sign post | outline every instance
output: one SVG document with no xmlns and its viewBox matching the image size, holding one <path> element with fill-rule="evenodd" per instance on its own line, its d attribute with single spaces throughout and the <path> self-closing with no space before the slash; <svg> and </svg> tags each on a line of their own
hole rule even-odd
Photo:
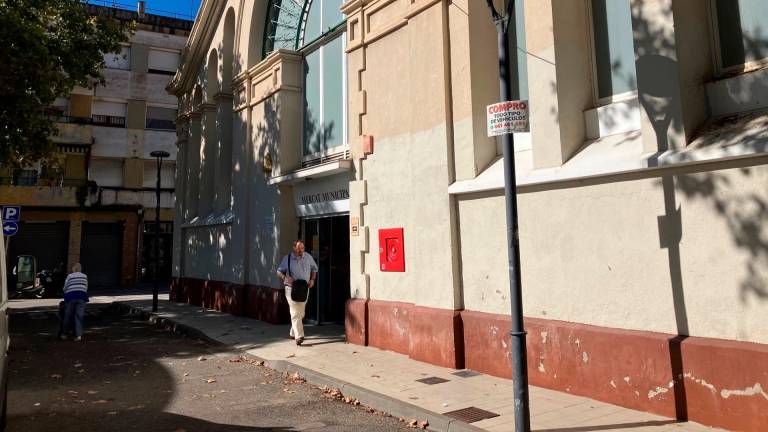
<svg viewBox="0 0 768 432">
<path fill-rule="evenodd" d="M 505 186 L 508 262 L 511 309 L 511 349 L 515 426 L 516 432 L 530 432 L 530 415 L 527 368 L 526 335 L 523 318 L 519 239 L 513 133 L 522 129 L 527 131 L 528 115 L 528 104 L 524 101 L 512 101 L 509 65 L 508 59 L 509 55 L 508 29 L 510 20 L 514 19 L 513 15 L 515 0 L 506 0 L 506 10 L 503 16 L 498 13 L 492 0 L 486 0 L 497 32 L 501 103 L 489 106 L 488 111 L 489 135 L 493 136 L 499 133 L 502 142 Z"/>
<path fill-rule="evenodd" d="M 19 229 L 18 224 L 21 214 L 21 206 L 3 206 L 0 215 L 0 219 L 2 222 L 2 227 L 3 235 L 5 238 L 5 248 L 7 251 L 10 237 L 16 235 Z"/>
</svg>

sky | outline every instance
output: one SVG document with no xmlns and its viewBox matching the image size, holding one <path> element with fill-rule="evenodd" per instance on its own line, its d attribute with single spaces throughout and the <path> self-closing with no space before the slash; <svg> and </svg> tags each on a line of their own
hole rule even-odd
<svg viewBox="0 0 768 432">
<path fill-rule="evenodd" d="M 148 9 L 153 9 L 177 13 L 194 16 L 197 12 L 201 0 L 145 0 Z M 122 0 L 124 3 L 126 0 Z M 148 12 L 154 12 L 153 10 Z"/>
<path fill-rule="evenodd" d="M 199 7 L 201 0 L 145 0 L 148 13 L 173 16 L 174 13 L 182 15 L 180 18 L 193 19 Z M 137 0 L 88 0 L 89 3 L 97 4 L 107 6 L 115 5 L 123 9 L 128 9 L 135 10 L 137 2 Z"/>
</svg>

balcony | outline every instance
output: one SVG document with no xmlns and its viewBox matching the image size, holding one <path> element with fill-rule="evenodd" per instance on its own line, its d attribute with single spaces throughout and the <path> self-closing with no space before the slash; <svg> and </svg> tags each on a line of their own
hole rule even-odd
<svg viewBox="0 0 768 432">
<path fill-rule="evenodd" d="M 53 142 L 60 144 L 91 144 L 93 141 L 93 130 L 90 118 L 66 117 L 57 117 L 57 124 L 58 134 L 52 137 Z"/>
<path fill-rule="evenodd" d="M 78 207 L 78 190 L 87 183 L 83 179 L 66 179 L 62 181 L 56 181 L 28 176 L 23 178 L 0 178 L 0 193 L 5 203 L 24 206 L 67 207 Z"/>
<path fill-rule="evenodd" d="M 125 128 L 126 123 L 125 121 L 125 117 L 114 116 L 104 115 L 92 115 L 92 124 L 96 126 L 103 126 L 110 127 Z"/>
</svg>

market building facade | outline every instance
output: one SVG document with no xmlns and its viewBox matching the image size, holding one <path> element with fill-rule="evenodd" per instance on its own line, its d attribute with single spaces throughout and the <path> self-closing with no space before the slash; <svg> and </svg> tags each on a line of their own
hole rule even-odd
<svg viewBox="0 0 768 432">
<path fill-rule="evenodd" d="M 502 165 L 498 143 L 487 135 L 486 107 L 499 99 L 496 34 L 485 2 L 470 0 L 335 0 L 250 2 L 206 0 L 202 5 L 170 91 L 179 97 L 173 299 L 274 322 L 284 322 L 288 315 L 275 272 L 279 260 L 300 237 L 320 265 L 319 283 L 307 308 L 310 322 L 344 322 L 347 341 L 397 352 L 422 361 L 506 377 L 510 376 L 509 303 Z M 518 1 L 509 37 L 517 52 L 510 56 L 515 98 L 529 101 L 530 133 L 515 135 L 524 305 L 528 335 L 529 380 L 532 384 L 660 414 L 740 430 L 768 428 L 768 270 L 766 117 L 768 81 L 763 23 L 768 21 L 768 9 L 757 1 Z"/>
</svg>

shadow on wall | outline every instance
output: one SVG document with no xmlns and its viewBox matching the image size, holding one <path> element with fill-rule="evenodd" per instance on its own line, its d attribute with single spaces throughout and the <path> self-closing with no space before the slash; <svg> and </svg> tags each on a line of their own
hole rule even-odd
<svg viewBox="0 0 768 432">
<path fill-rule="evenodd" d="M 661 247 L 668 250 L 668 262 L 674 308 L 678 335 L 669 340 L 670 363 L 674 384 L 674 395 L 677 419 L 688 420 L 688 413 L 681 343 L 690 335 L 682 273 L 680 246 L 683 237 L 682 208 L 677 202 L 678 192 L 688 199 L 697 199 L 709 201 L 716 212 L 722 216 L 736 245 L 749 253 L 750 258 L 747 264 L 746 279 L 742 281 L 740 296 L 742 303 L 748 304 L 750 297 L 765 301 L 768 297 L 768 235 L 763 228 L 764 221 L 768 220 L 768 203 L 754 192 L 744 194 L 730 193 L 731 181 L 725 174 L 716 171 L 692 174 L 664 175 L 658 182 L 664 197 L 665 214 L 658 217 L 659 234 Z M 637 56 L 636 66 L 638 77 L 638 98 L 652 124 L 657 141 L 658 152 L 651 163 L 657 165 L 659 154 L 676 146 L 683 147 L 686 142 L 670 143 L 670 136 L 679 137 L 684 136 L 680 95 L 678 87 L 678 66 L 675 60 L 667 56 L 676 49 L 673 41 L 663 28 L 653 29 L 647 24 L 653 20 L 643 16 L 642 4 L 633 3 L 632 10 Z M 750 145 L 757 149 L 759 137 L 744 136 L 741 144 Z M 743 167 L 740 172 L 746 177 L 752 175 L 752 170 Z M 671 22 L 673 17 L 667 16 L 667 22 Z"/>
<path fill-rule="evenodd" d="M 250 220 L 245 222 L 249 225 L 250 234 L 246 241 L 246 253 L 248 257 L 251 284 L 272 286 L 275 281 L 275 273 L 277 269 L 277 261 L 282 253 L 279 249 L 281 189 L 277 186 L 271 186 L 266 183 L 272 175 L 275 165 L 280 163 L 280 105 L 278 95 L 273 95 L 265 100 L 252 111 L 253 137 L 253 144 L 250 152 L 243 152 L 251 157 L 247 162 L 252 170 L 248 180 L 247 193 L 249 197 L 248 210 Z M 264 110 L 260 118 L 257 113 Z"/>
</svg>

